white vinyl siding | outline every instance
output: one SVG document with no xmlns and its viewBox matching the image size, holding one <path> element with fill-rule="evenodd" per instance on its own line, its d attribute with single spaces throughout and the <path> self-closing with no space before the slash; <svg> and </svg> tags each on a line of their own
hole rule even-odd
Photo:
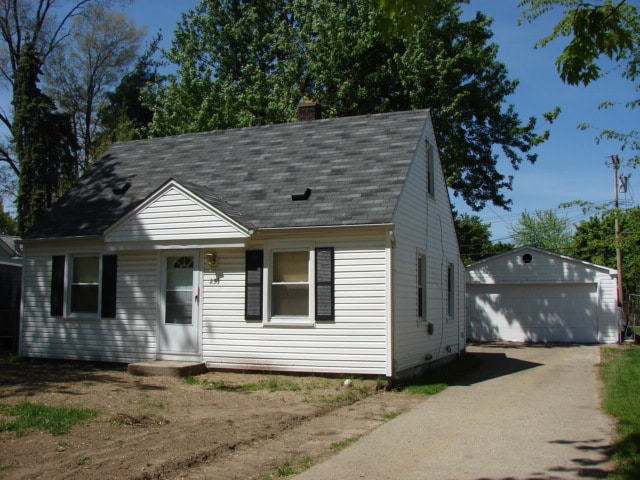
<svg viewBox="0 0 640 480">
<path fill-rule="evenodd" d="M 447 191 L 440 166 L 432 127 L 428 124 L 419 140 L 392 218 L 381 225 L 331 228 L 249 231 L 173 181 L 107 231 L 103 240 L 35 242 L 25 247 L 24 314 L 21 354 L 31 356 L 127 362 L 156 359 L 159 304 L 162 281 L 160 251 L 197 248 L 201 261 L 214 245 L 217 262 L 198 272 L 201 289 L 200 306 L 202 359 L 212 368 L 394 376 L 458 353 L 465 347 L 463 267 L 460 260 Z M 263 321 L 270 311 L 265 309 L 261 319 L 245 319 L 245 252 L 263 250 L 265 257 L 275 251 L 312 251 L 323 248 L 333 249 L 335 315 L 330 319 L 302 324 L 276 324 Z M 116 319 L 51 318 L 50 313 L 51 256 L 103 252 L 118 253 Z M 425 274 L 423 281 L 425 304 L 425 321 L 417 321 L 417 287 L 416 251 L 425 255 Z M 447 318 L 447 264 L 454 264 L 454 316 Z M 427 178 L 427 141 L 434 146 L 432 183 Z M 309 268 L 309 310 L 315 308 L 312 301 L 314 276 Z"/>
<path fill-rule="evenodd" d="M 419 143 L 393 217 L 395 242 L 393 267 L 394 315 L 394 340 L 395 370 L 401 373 L 424 365 L 428 357 L 432 362 L 457 353 L 465 348 L 464 287 L 464 267 L 460 259 L 456 236 L 447 192 L 436 149 L 433 149 L 433 193 L 429 192 L 427 157 L 427 145 L 435 145 L 432 130 L 426 129 L 424 138 Z M 416 249 L 426 253 L 426 317 L 424 322 L 416 321 L 417 304 L 416 287 L 417 282 L 416 261 Z M 454 287 L 453 316 L 448 316 L 448 264 L 454 265 Z"/>
<path fill-rule="evenodd" d="M 215 212 L 211 207 L 207 207 L 196 199 L 174 186 L 164 191 L 107 235 L 107 242 L 169 241 L 186 240 L 236 238 L 243 236 L 236 226 Z"/>
<path fill-rule="evenodd" d="M 21 329 L 21 355 L 32 357 L 63 358 L 85 360 L 124 362 L 152 359 L 155 354 L 156 309 L 155 305 L 157 265 L 156 255 L 118 255 L 117 299 L 117 318 L 82 317 L 64 318 L 50 316 L 50 299 L 52 254 L 65 255 L 63 251 L 32 252 L 25 248 L 23 314 Z"/>
<path fill-rule="evenodd" d="M 468 267 L 467 290 L 467 318 L 469 338 L 482 341 L 500 340 L 522 342 L 613 343 L 617 341 L 618 321 L 616 313 L 616 280 L 614 270 L 541 250 L 524 247 L 476 263 Z M 531 263 L 525 263 L 521 258 L 527 254 L 531 255 Z"/>
<path fill-rule="evenodd" d="M 385 263 L 386 257 L 384 237 L 381 233 L 379 240 L 366 239 L 348 242 L 328 238 L 318 242 L 318 246 L 331 246 L 335 248 L 335 320 L 317 323 L 311 327 L 265 325 L 261 322 L 244 320 L 244 250 L 229 250 L 219 254 L 219 270 L 224 272 L 217 282 L 215 273 L 204 273 L 203 338 L 203 358 L 212 368 L 257 369 L 280 371 L 299 371 L 325 373 L 342 373 L 387 375 L 387 316 Z"/>
</svg>

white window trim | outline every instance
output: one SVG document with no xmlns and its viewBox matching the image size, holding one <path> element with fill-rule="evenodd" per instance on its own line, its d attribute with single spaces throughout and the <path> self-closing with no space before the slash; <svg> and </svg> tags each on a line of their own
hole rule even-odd
<svg viewBox="0 0 640 480">
<path fill-rule="evenodd" d="M 84 318 L 93 319 L 97 319 L 101 318 L 102 291 L 103 289 L 102 279 L 103 275 L 103 262 L 101 253 L 84 253 L 80 254 L 69 254 L 65 255 L 65 269 L 66 273 L 64 286 L 65 290 L 64 303 L 64 317 L 72 319 Z M 74 264 L 74 258 L 98 257 L 98 287 L 97 312 L 72 312 L 71 309 L 73 284 Z"/>
<path fill-rule="evenodd" d="M 265 248 L 265 254 L 264 277 L 266 280 L 263 286 L 263 310 L 265 319 L 263 323 L 264 326 L 277 326 L 304 327 L 315 326 L 315 246 L 309 246 L 307 247 L 291 247 Z M 309 302 L 308 307 L 309 311 L 307 316 L 273 316 L 271 312 L 272 300 L 271 301 L 273 278 L 273 254 L 280 252 L 307 252 L 309 256 L 308 261 L 308 288 Z"/>
</svg>

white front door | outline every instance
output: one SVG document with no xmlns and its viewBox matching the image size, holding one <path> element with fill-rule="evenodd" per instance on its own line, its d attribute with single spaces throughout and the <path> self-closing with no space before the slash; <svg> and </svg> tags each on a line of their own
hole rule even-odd
<svg viewBox="0 0 640 480">
<path fill-rule="evenodd" d="M 158 353 L 159 358 L 174 358 L 197 359 L 199 352 L 199 318 L 200 290 L 198 256 L 197 252 L 172 252 L 163 255 L 162 298 L 159 324 Z"/>
</svg>

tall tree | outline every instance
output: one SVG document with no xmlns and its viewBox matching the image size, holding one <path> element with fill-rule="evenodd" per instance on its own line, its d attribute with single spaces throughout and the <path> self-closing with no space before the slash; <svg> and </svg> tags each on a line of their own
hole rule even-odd
<svg viewBox="0 0 640 480">
<path fill-rule="evenodd" d="M 148 84 L 161 82 L 162 77 L 157 70 L 157 62 L 151 59 L 157 53 L 158 45 L 161 40 L 161 35 L 157 35 L 151 43 L 147 50 L 138 60 L 134 69 L 123 77 L 117 87 L 112 91 L 106 93 L 106 101 L 101 107 L 98 113 L 98 119 L 101 129 L 99 141 L 101 149 L 114 141 L 123 141 L 147 137 L 149 124 L 153 121 L 153 112 L 142 103 L 142 91 Z"/>
<path fill-rule="evenodd" d="M 15 151 L 20 161 L 21 168 L 17 201 L 18 225 L 18 234 L 23 235 L 38 217 L 48 209 L 53 203 L 73 182 L 77 178 L 75 166 L 75 151 L 77 146 L 68 116 L 58 113 L 53 101 L 39 90 L 37 86 L 41 61 L 37 54 L 35 44 L 27 43 L 24 47 L 15 74 L 13 104 L 14 108 L 13 135 Z"/>
<path fill-rule="evenodd" d="M 563 9 L 563 15 L 550 33 L 538 42 L 537 46 L 545 46 L 555 39 L 568 39 L 568 42 L 556 60 L 556 66 L 562 81 L 572 85 L 587 85 L 612 72 L 636 84 L 636 91 L 640 91 L 640 86 L 637 82 L 640 77 L 640 8 L 637 3 L 625 0 L 521 0 L 518 6 L 523 7 L 523 19 L 530 22 L 557 8 Z M 610 129 L 603 129 L 596 138 L 598 142 L 604 138 L 619 141 L 623 148 L 629 148 L 634 154 L 629 163 L 640 163 L 640 130 L 634 128 L 626 133 Z M 640 108 L 640 98 L 631 98 L 624 104 L 628 108 Z M 606 58 L 615 63 L 617 68 L 603 70 L 601 60 Z M 610 101 L 606 101 L 601 104 L 600 108 L 608 108 L 618 105 Z M 589 127 L 589 123 L 583 123 L 578 127 L 585 129 Z"/>
<path fill-rule="evenodd" d="M 563 254 L 571 254 L 572 236 L 573 231 L 569 219 L 558 215 L 555 210 L 537 210 L 532 214 L 528 213 L 527 211 L 523 212 L 517 224 L 511 227 L 511 238 L 516 246 L 531 246 L 548 250 Z"/>
<path fill-rule="evenodd" d="M 583 260 L 617 269 L 616 246 L 619 245 L 622 252 L 623 280 L 623 290 L 627 293 L 640 293 L 640 207 L 633 208 L 620 210 L 620 219 L 621 233 L 617 244 L 614 225 L 615 211 L 607 210 L 599 213 L 581 222 L 577 225 L 573 240 L 573 251 L 575 256 Z"/>
<path fill-rule="evenodd" d="M 63 38 L 69 34 L 69 20 L 82 13 L 87 4 L 95 0 L 79 0 L 68 2 L 60 0 L 0 0 L 0 80 L 10 87 L 12 99 L 16 96 L 16 84 L 17 72 L 25 47 L 31 48 L 31 62 L 37 62 L 33 65 L 38 73 L 33 80 L 37 82 L 44 64 Z M 20 175 L 21 161 L 19 156 L 15 158 L 8 144 L 0 147 L 0 161 L 9 166 L 16 176 Z M 14 121 L 10 109 L 4 110 L 0 109 L 0 121 L 9 131 L 14 132 Z M 12 104 L 17 103 L 13 99 Z"/>
<path fill-rule="evenodd" d="M 295 119 L 295 106 L 303 94 L 304 57 L 288 1 L 280 0 L 219 2 L 203 0 L 193 9 L 184 14 L 176 30 L 170 50 L 165 53 L 168 61 L 178 66 L 178 76 L 169 76 L 168 85 L 147 92 L 147 101 L 154 112 L 154 121 L 150 130 L 154 136 L 271 123 L 280 123 Z"/>
<path fill-rule="evenodd" d="M 4 211 L 3 203 L 0 200 L 0 235 L 8 235 L 13 236 L 17 234 L 17 226 L 14 219 Z"/>
<path fill-rule="evenodd" d="M 492 243 L 491 238 L 490 225 L 482 222 L 480 217 L 475 215 L 463 214 L 459 214 L 454 211 L 454 222 L 459 246 L 462 259 L 466 265 L 483 259 L 512 249 L 514 245 L 500 242 Z"/>
<path fill-rule="evenodd" d="M 137 58 L 145 30 L 136 27 L 134 23 L 122 13 L 109 10 L 98 2 L 86 7 L 84 14 L 74 17 L 71 22 L 71 30 L 51 56 L 47 65 L 45 80 L 48 85 L 46 91 L 64 111 L 69 112 L 73 119 L 74 130 L 81 148 L 78 163 L 82 173 L 96 157 L 94 138 L 98 130 L 97 114 L 101 106 L 105 104 L 107 89 L 115 87 Z"/>
<path fill-rule="evenodd" d="M 154 113 L 152 136 L 295 120 L 297 103 L 305 96 L 321 102 L 326 117 L 431 107 L 439 139 L 444 169 L 450 186 L 474 208 L 480 210 L 488 201 L 505 208 L 511 203 L 506 194 L 512 187 L 512 178 L 499 173 L 494 148 L 500 146 L 515 169 L 525 160 L 534 162 L 537 156 L 530 151 L 547 137 L 548 132 L 537 132 L 534 117 L 523 123 L 506 98 L 516 90 L 518 82 L 508 78 L 506 67 L 496 59 L 497 45 L 489 43 L 491 21 L 481 14 L 468 21 L 461 21 L 460 0 L 434 0 L 411 16 L 412 29 L 392 28 L 387 31 L 379 28 L 382 13 L 377 0 L 283 0 L 218 2 L 211 0 L 201 0 L 197 7 L 184 14 L 166 58 L 177 66 L 178 73 L 167 82 L 148 91 L 146 97 Z"/>
</svg>

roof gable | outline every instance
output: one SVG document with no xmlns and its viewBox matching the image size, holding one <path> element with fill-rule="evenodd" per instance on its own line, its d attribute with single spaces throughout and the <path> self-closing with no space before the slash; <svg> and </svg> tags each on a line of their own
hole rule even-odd
<svg viewBox="0 0 640 480">
<path fill-rule="evenodd" d="M 617 275 L 617 270 L 604 266 L 595 264 L 534 247 L 524 246 L 481 260 L 467 266 L 468 280 L 472 283 L 488 283 L 509 282 L 513 283 L 534 282 L 575 282 L 594 281 L 595 276 L 604 274 L 613 277 Z"/>
<path fill-rule="evenodd" d="M 136 208 L 106 230 L 104 239 L 107 243 L 153 241 L 215 239 L 246 238 L 249 230 L 218 208 L 225 202 L 210 193 L 209 200 L 204 199 L 178 182 L 172 179 L 151 195 Z"/>
<path fill-rule="evenodd" d="M 429 120 L 428 109 L 352 117 L 347 117 L 174 136 L 114 144 L 106 153 L 54 206 L 27 234 L 26 238 L 101 236 L 112 225 L 138 207 L 172 177 L 207 203 L 216 203 L 211 197 L 219 199 L 218 210 L 244 226 L 260 229 L 389 223 L 420 137 Z M 304 193 L 308 188 L 311 192 L 306 199 L 294 200 L 291 195 Z M 125 183 L 131 185 L 125 192 L 112 187 Z"/>
<path fill-rule="evenodd" d="M 16 257 L 21 255 L 16 247 L 16 243 L 19 237 L 15 236 L 10 236 L 2 235 L 0 238 L 0 257 Z"/>
</svg>

